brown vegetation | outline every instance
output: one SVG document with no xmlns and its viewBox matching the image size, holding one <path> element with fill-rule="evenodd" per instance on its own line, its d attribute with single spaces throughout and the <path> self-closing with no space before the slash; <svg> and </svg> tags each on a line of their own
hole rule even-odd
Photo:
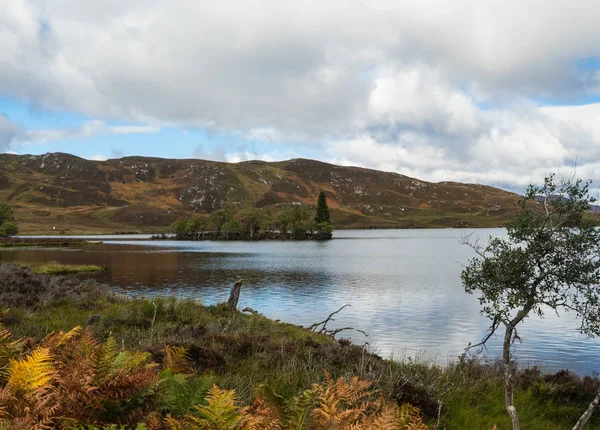
<svg viewBox="0 0 600 430">
<path fill-rule="evenodd" d="M 315 205 L 320 191 L 325 190 L 331 209 L 331 221 L 338 228 L 397 228 L 416 227 L 497 226 L 503 224 L 515 209 L 516 195 L 495 188 L 470 184 L 425 182 L 397 174 L 352 167 L 342 167 L 311 160 L 298 159 L 271 163 L 256 161 L 232 164 L 200 160 L 175 160 L 135 157 L 104 161 L 86 160 L 66 154 L 55 153 L 37 156 L 0 155 L 0 198 L 12 205 L 23 233 L 50 233 L 61 231 L 73 234 L 130 230 L 143 232 L 159 231 L 180 217 L 213 212 L 229 202 L 241 207 L 285 206 L 294 204 Z"/>
</svg>

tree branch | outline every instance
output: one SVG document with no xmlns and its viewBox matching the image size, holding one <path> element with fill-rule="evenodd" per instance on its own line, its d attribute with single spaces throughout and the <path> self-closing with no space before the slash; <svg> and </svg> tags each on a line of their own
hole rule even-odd
<svg viewBox="0 0 600 430">
<path fill-rule="evenodd" d="M 308 329 L 314 331 L 312 332 L 316 332 L 316 329 L 321 325 L 323 326 L 320 330 L 319 332 L 323 332 L 326 330 L 326 326 L 329 321 L 336 321 L 332 317 L 343 310 L 345 308 L 351 306 L 350 304 L 346 304 L 340 308 L 334 312 L 333 312 L 324 320 L 320 322 L 314 324 L 308 327 Z"/>
<path fill-rule="evenodd" d="M 465 352 L 469 352 L 472 348 L 482 347 L 478 352 L 479 354 L 484 348 L 487 352 L 487 348 L 486 344 L 490 338 L 494 335 L 500 323 L 504 322 L 498 314 L 494 319 L 491 326 L 490 325 L 489 331 L 483 338 L 480 342 L 472 345 L 470 344 L 465 348 Z"/>
</svg>

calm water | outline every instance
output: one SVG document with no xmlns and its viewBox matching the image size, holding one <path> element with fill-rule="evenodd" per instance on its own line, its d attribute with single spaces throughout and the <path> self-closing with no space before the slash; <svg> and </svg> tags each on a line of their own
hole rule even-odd
<svg viewBox="0 0 600 430">
<path fill-rule="evenodd" d="M 461 237 L 469 230 L 443 230 L 405 230 L 337 231 L 334 240 L 326 242 L 208 242 L 148 241 L 133 237 L 117 240 L 105 237 L 102 245 L 85 246 L 80 249 L 17 249 L 0 251 L 0 261 L 55 261 L 63 263 L 90 263 L 105 266 L 108 270 L 93 276 L 127 294 L 149 297 L 168 295 L 197 299 L 207 304 L 226 300 L 233 281 L 242 277 L 245 281 L 240 300 L 240 308 L 249 306 L 270 317 L 306 326 L 321 320 L 344 304 L 353 305 L 340 313 L 331 327 L 352 326 L 368 332 L 369 338 L 355 332 L 344 332 L 360 345 L 368 341 L 371 349 L 386 356 L 406 356 L 433 359 L 443 362 L 459 355 L 468 343 L 480 341 L 488 326 L 488 321 L 480 315 L 477 298 L 464 293 L 459 276 L 463 266 L 472 255 L 469 248 L 458 243 Z M 600 341 L 589 339 L 576 333 L 577 321 L 569 315 L 548 314 L 544 321 L 534 317 L 527 319 L 520 332 L 524 343 L 516 346 L 516 356 L 522 364 L 540 364 L 549 370 L 568 368 L 579 373 L 590 373 L 600 368 Z M 475 230 L 483 240 L 490 235 L 504 235 L 503 229 Z M 490 344 L 490 356 L 500 354 L 500 337 Z"/>
</svg>

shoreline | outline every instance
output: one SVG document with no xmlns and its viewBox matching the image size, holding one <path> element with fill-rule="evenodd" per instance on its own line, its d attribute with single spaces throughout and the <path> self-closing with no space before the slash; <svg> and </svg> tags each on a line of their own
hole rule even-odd
<svg viewBox="0 0 600 430">
<path fill-rule="evenodd" d="M 58 235 L 56 239 L 52 238 L 31 237 L 23 236 L 14 236 L 16 237 L 0 238 L 0 248 L 32 247 L 62 247 L 88 245 L 102 243 L 100 242 L 93 242 L 80 238 L 72 238 Z"/>
<path fill-rule="evenodd" d="M 409 403 L 419 408 L 425 422 L 431 424 L 440 421 L 446 430 L 472 428 L 491 429 L 495 423 L 502 429 L 508 424 L 503 404 L 503 388 L 502 369 L 495 362 L 487 363 L 462 357 L 444 367 L 431 362 L 385 359 L 345 340 L 256 314 L 231 309 L 224 303 L 208 306 L 192 301 L 172 298 L 132 299 L 117 295 L 95 281 L 35 274 L 31 270 L 2 262 L 0 266 L 0 301 L 3 305 L 0 322 L 17 339 L 28 338 L 37 343 L 54 331 L 69 332 L 79 325 L 102 343 L 112 337 L 120 350 L 136 355 L 138 351 L 160 364 L 163 350 L 168 346 L 186 349 L 191 368 L 186 384 L 198 384 L 210 377 L 210 384 L 236 391 L 241 405 L 251 405 L 258 385 L 267 386 L 284 399 L 291 399 L 316 384 L 324 383 L 326 373 L 334 379 L 357 377 L 370 383 L 386 400 L 398 404 Z M 586 407 L 600 381 L 589 377 L 581 378 L 569 372 L 543 373 L 536 367 L 517 370 L 515 400 L 523 406 L 522 423 L 533 428 L 559 430 L 572 428 L 574 416 L 579 416 Z M 176 418 L 183 417 L 159 395 L 160 390 L 153 394 L 150 412 L 165 411 Z M 191 404 L 202 401 L 204 395 L 194 397 L 187 385 L 178 385 L 183 400 Z M 244 290 L 242 286 L 239 309 L 244 306 Z M 597 425 L 600 421 L 595 417 L 592 425 Z"/>
<path fill-rule="evenodd" d="M 51 239 L 58 238 L 73 239 L 81 239 L 108 236 L 112 237 L 139 236 L 149 236 L 149 238 L 153 236 L 159 236 L 163 234 L 162 232 L 135 232 L 113 233 L 76 233 L 65 235 L 45 233 L 39 233 L 39 234 L 27 232 L 13 237 L 16 238 L 28 239 L 32 238 Z M 377 227 L 373 228 L 335 228 L 333 239 L 341 239 L 335 237 L 335 231 L 360 231 L 411 230 L 478 230 L 501 229 L 505 229 L 505 226 L 494 226 L 490 227 L 411 227 L 381 228 Z M 227 240 L 241 240 L 239 239 L 224 239 Z M 300 241 L 307 239 L 295 239 Z M 209 239 L 213 241 L 218 239 Z M 242 239 L 249 241 L 251 239 Z M 174 233 L 167 233 L 170 235 Z M 295 240 L 293 239 L 286 239 L 289 240 Z"/>
</svg>

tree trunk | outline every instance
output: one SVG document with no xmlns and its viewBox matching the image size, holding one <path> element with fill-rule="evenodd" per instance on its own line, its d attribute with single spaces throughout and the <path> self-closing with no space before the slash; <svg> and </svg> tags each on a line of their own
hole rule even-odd
<svg viewBox="0 0 600 430">
<path fill-rule="evenodd" d="M 588 407 L 584 414 L 580 418 L 573 428 L 573 430 L 578 430 L 582 429 L 591 417 L 594 411 L 600 403 L 600 388 L 595 397 Z"/>
<path fill-rule="evenodd" d="M 520 430 L 520 429 L 517 411 L 513 399 L 513 370 L 511 364 L 511 356 L 510 351 L 514 329 L 510 322 L 506 329 L 503 348 L 503 356 L 505 391 L 505 406 L 507 411 L 511 418 L 513 430 Z"/>
<path fill-rule="evenodd" d="M 228 308 L 232 310 L 236 310 L 240 294 L 241 288 L 243 281 L 241 278 L 234 283 L 234 285 L 230 291 L 230 295 L 227 304 Z"/>
</svg>

